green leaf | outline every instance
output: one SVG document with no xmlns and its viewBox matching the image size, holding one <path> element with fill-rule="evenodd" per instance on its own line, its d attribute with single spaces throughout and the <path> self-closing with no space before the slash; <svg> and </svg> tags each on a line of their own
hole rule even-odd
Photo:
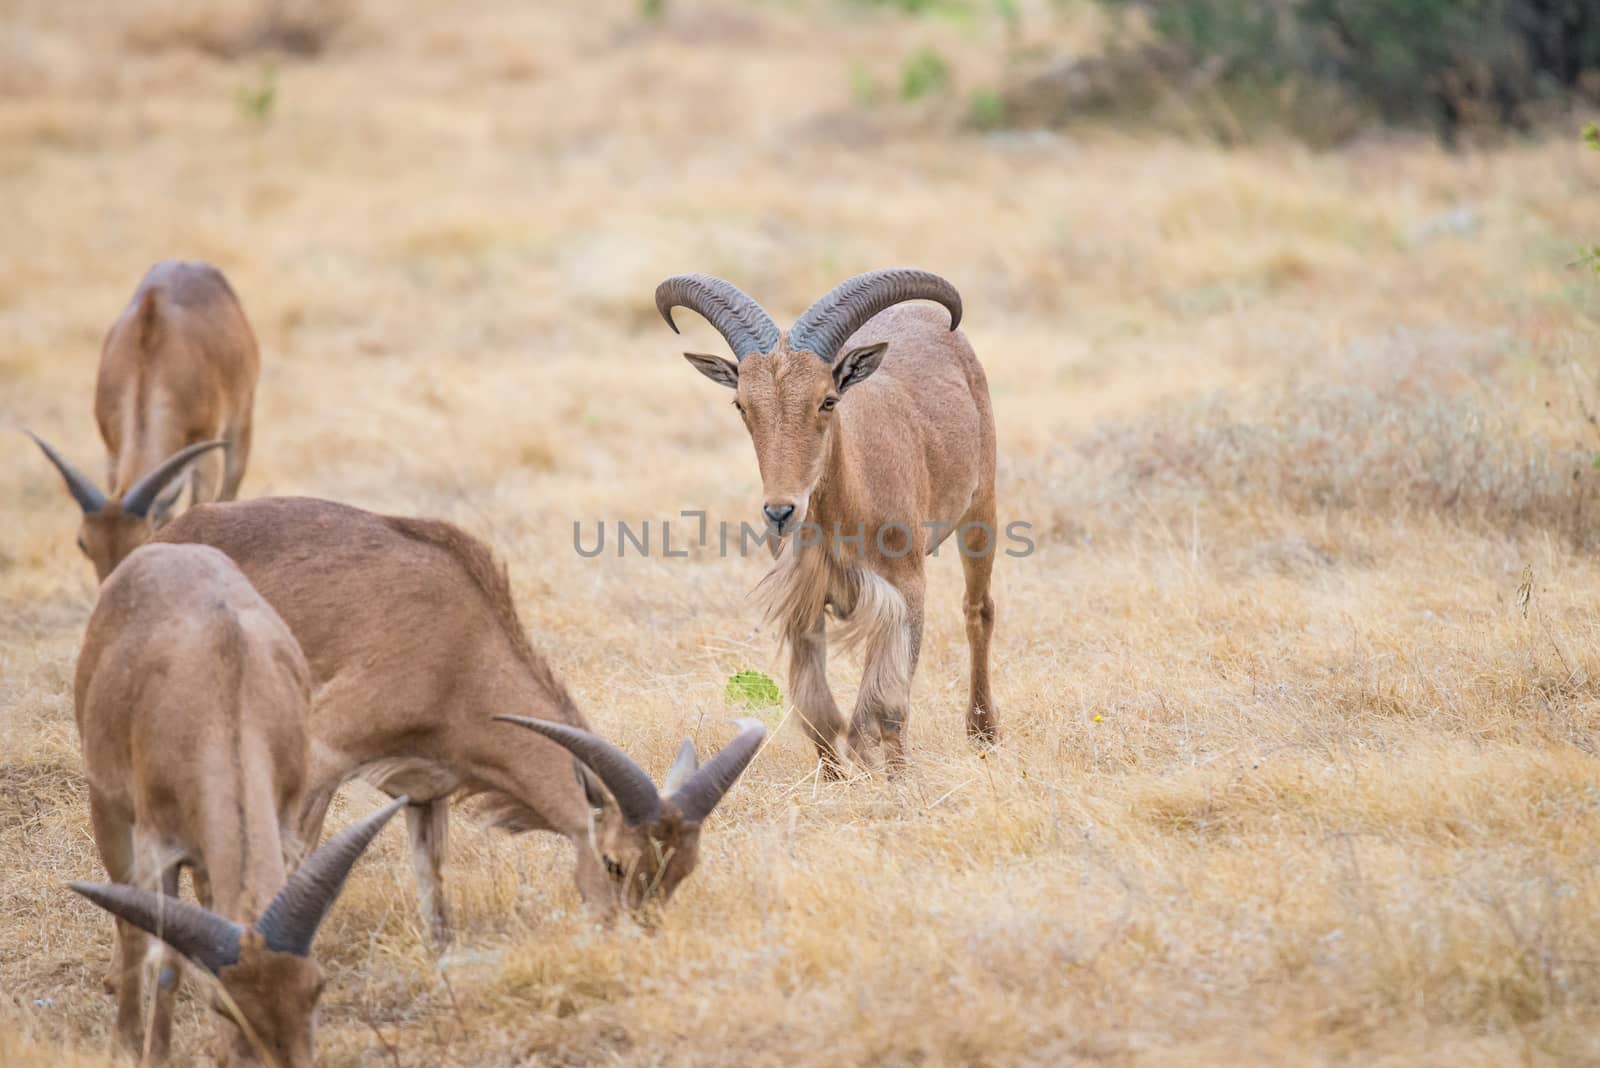
<svg viewBox="0 0 1600 1068">
<path fill-rule="evenodd" d="M 729 678 L 725 692 L 725 697 L 729 704 L 741 704 L 754 708 L 759 708 L 779 704 L 781 700 L 781 695 L 777 684 L 767 675 L 759 671 L 747 669 L 738 672 Z"/>
</svg>

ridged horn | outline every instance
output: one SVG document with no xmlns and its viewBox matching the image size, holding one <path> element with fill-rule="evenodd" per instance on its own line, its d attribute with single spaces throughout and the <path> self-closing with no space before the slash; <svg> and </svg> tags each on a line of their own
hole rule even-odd
<svg viewBox="0 0 1600 1068">
<path fill-rule="evenodd" d="M 238 925 L 197 905 L 150 890 L 125 884 L 72 882 L 70 888 L 101 908 L 161 939 L 188 959 L 215 973 L 238 962 L 243 929 Z"/>
<path fill-rule="evenodd" d="M 497 720 L 518 725 L 534 731 L 567 749 L 592 770 L 611 792 L 628 824 L 635 825 L 652 821 L 660 814 L 660 797 L 651 778 L 619 748 L 589 732 L 566 724 L 522 716 L 495 716 Z"/>
<path fill-rule="evenodd" d="M 226 446 L 226 441 L 219 439 L 190 445 L 174 453 L 138 482 L 123 495 L 121 505 L 124 512 L 141 517 L 146 516 L 158 496 L 185 467 L 198 456 L 212 449 Z"/>
<path fill-rule="evenodd" d="M 712 811 L 750 763 L 766 737 L 767 731 L 761 722 L 752 718 L 742 718 L 736 722 L 741 729 L 737 737 L 688 779 L 669 799 L 679 807 L 687 821 L 700 822 Z"/>
<path fill-rule="evenodd" d="M 105 505 L 105 495 L 93 482 L 70 464 L 49 444 L 30 430 L 24 429 L 24 433 L 34 441 L 62 476 L 71 494 L 85 514 L 97 512 Z"/>
<path fill-rule="evenodd" d="M 318 928 L 340 893 L 353 866 L 381 829 L 398 811 L 411 802 L 403 796 L 390 802 L 382 808 L 345 828 L 305 859 L 280 890 L 255 925 L 266 946 L 273 951 L 308 957 Z"/>
<path fill-rule="evenodd" d="M 698 768 L 698 756 L 692 739 L 686 738 L 681 745 L 661 789 L 662 795 L 669 796 L 679 789 Z"/>
<path fill-rule="evenodd" d="M 871 318 L 890 306 L 912 300 L 930 300 L 943 305 L 951 315 L 951 331 L 959 326 L 962 316 L 961 298 L 954 286 L 943 278 L 930 272 L 908 268 L 893 268 L 868 272 L 846 280 L 816 302 L 796 321 L 789 334 L 789 348 L 794 351 L 811 351 L 831 364 L 846 340 Z"/>
<path fill-rule="evenodd" d="M 686 274 L 670 277 L 658 285 L 655 295 L 657 309 L 675 333 L 679 332 L 672 316 L 672 308 L 681 306 L 697 312 L 710 322 L 726 340 L 739 361 L 754 353 L 768 353 L 777 346 L 781 332 L 768 314 L 752 298 L 725 280 L 704 274 Z"/>
</svg>

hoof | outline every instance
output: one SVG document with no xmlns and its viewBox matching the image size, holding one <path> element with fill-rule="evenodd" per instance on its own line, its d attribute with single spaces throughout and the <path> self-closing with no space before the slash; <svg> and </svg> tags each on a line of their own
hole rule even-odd
<svg viewBox="0 0 1600 1068">
<path fill-rule="evenodd" d="M 968 714 L 966 724 L 967 735 L 973 743 L 987 747 L 996 745 L 999 740 L 999 733 L 997 719 L 993 712 L 980 709 L 971 709 Z"/>
</svg>

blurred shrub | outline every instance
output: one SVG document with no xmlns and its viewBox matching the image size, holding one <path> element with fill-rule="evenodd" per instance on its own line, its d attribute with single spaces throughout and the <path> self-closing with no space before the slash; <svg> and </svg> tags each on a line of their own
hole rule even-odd
<svg viewBox="0 0 1600 1068">
<path fill-rule="evenodd" d="M 1338 144 L 1376 121 L 1433 125 L 1447 140 L 1504 129 L 1523 130 L 1568 110 L 1576 100 L 1600 103 L 1600 0 L 1094 0 L 1089 6 L 1064 0 L 1028 4 L 1018 0 L 845 0 L 853 6 L 896 12 L 909 18 L 940 17 L 973 31 L 987 20 L 1002 25 L 1005 54 L 990 82 L 955 105 L 960 121 L 975 129 L 1058 125 L 1083 117 L 1138 118 L 1138 123 L 1233 143 L 1284 128 L 1313 145 Z M 954 77 L 941 54 L 923 48 L 904 61 L 899 96 L 911 101 L 948 91 Z M 1088 55 L 1063 42 L 1083 40 L 1069 28 L 1094 23 L 1103 44 Z M 860 104 L 880 101 L 876 85 L 852 71 L 852 94 Z M 1053 23 L 1068 30 L 1055 38 L 1039 26 Z"/>
<path fill-rule="evenodd" d="M 934 49 L 925 47 L 911 54 L 906 60 L 902 70 L 901 87 L 901 97 L 906 100 L 915 100 L 944 90 L 950 82 L 950 68 L 943 56 Z"/>
<path fill-rule="evenodd" d="M 1110 9 L 1141 11 L 1156 38 L 1195 67 L 1208 66 L 1230 84 L 1271 89 L 1297 80 L 1332 87 L 1388 121 L 1432 120 L 1450 138 L 1465 126 L 1528 127 L 1576 92 L 1600 100 L 1600 5 L 1593 0 L 1098 0 Z"/>
<path fill-rule="evenodd" d="M 974 92 L 970 100 L 968 120 L 971 125 L 982 130 L 996 129 L 1005 126 L 1007 117 L 1005 101 L 1000 94 L 992 90 L 985 89 Z"/>
<path fill-rule="evenodd" d="M 138 50 L 190 49 L 225 59 L 234 59 L 251 53 L 275 52 L 298 57 L 313 57 L 323 53 L 352 22 L 353 0 L 149 0 L 138 7 L 130 5 L 125 33 L 128 44 Z"/>
</svg>

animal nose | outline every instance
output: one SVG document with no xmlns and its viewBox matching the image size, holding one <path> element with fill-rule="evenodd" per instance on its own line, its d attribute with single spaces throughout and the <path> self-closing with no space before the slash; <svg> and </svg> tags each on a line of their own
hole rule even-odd
<svg viewBox="0 0 1600 1068">
<path fill-rule="evenodd" d="M 781 529 L 787 520 L 793 515 L 796 507 L 792 504 L 782 504 L 776 505 L 768 504 L 763 506 L 763 512 L 770 523 L 775 527 Z"/>
</svg>

